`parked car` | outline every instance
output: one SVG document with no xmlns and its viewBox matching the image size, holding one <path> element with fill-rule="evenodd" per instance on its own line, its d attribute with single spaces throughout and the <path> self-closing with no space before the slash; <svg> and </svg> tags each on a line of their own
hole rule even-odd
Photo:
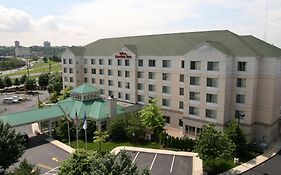
<svg viewBox="0 0 281 175">
<path fill-rule="evenodd" d="M 20 133 L 21 137 L 23 138 L 23 142 L 22 142 L 25 147 L 27 147 L 30 140 L 29 136 L 27 135 L 29 134 L 24 133 Z"/>
</svg>

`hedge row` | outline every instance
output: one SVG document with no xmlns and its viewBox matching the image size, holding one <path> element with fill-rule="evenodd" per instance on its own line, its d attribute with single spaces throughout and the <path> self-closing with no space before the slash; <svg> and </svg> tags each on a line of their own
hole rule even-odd
<svg viewBox="0 0 281 175">
<path fill-rule="evenodd" d="M 164 132 L 160 134 L 160 144 L 164 147 L 165 147 L 177 150 L 188 151 L 192 151 L 194 148 L 195 144 L 195 140 L 188 138 L 184 138 L 174 137 L 169 135 L 165 132 Z"/>
</svg>

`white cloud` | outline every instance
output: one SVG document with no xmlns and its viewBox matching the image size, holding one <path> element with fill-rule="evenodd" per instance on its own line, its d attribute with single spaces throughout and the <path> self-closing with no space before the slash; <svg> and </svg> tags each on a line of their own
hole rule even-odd
<svg viewBox="0 0 281 175">
<path fill-rule="evenodd" d="M 264 29 L 265 0 L 255 0 L 254 2 L 249 0 L 205 0 L 201 1 L 193 0 L 117 0 L 95 0 L 69 6 L 64 6 L 61 14 L 51 14 L 36 20 L 27 13 L 23 11 L 15 9 L 9 9 L 0 5 L 0 31 L 6 31 L 0 33 L 0 44 L 13 43 L 14 40 L 19 40 L 28 45 L 40 44 L 45 40 L 51 41 L 52 45 L 84 45 L 104 37 L 111 37 L 133 35 L 149 34 L 199 30 L 228 29 L 239 34 L 251 34 L 263 39 Z M 280 36 L 281 20 L 280 10 L 281 4 L 280 0 L 268 0 L 268 41 L 280 47 L 281 43 L 277 36 Z M 229 12 L 234 12 L 238 11 L 242 14 L 237 14 L 231 18 L 225 18 L 223 13 Z M 221 16 L 217 19 L 213 19 L 208 15 L 215 12 L 219 14 L 222 9 Z M 201 10 L 203 6 L 205 11 Z"/>
</svg>

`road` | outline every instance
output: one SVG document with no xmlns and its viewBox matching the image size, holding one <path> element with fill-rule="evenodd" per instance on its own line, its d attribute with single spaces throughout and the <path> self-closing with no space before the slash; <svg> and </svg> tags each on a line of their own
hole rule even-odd
<svg viewBox="0 0 281 175">
<path fill-rule="evenodd" d="M 48 136 L 42 135 L 39 136 L 35 136 L 30 138 L 30 142 L 28 147 L 23 155 L 20 159 L 20 161 L 26 158 L 28 162 L 33 164 L 40 169 L 40 174 L 43 174 L 51 170 L 56 167 L 63 161 L 69 158 L 70 154 L 52 144 L 45 141 L 44 138 Z M 19 162 L 15 164 L 15 165 L 10 167 L 8 171 L 13 171 L 13 169 L 19 165 Z"/>
</svg>

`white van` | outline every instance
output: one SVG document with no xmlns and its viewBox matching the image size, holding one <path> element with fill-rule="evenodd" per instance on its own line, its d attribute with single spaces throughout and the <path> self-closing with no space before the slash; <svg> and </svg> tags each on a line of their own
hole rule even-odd
<svg viewBox="0 0 281 175">
<path fill-rule="evenodd" d="M 3 103 L 5 103 L 9 104 L 13 103 L 13 98 L 11 97 L 7 97 L 3 98 Z"/>
</svg>

